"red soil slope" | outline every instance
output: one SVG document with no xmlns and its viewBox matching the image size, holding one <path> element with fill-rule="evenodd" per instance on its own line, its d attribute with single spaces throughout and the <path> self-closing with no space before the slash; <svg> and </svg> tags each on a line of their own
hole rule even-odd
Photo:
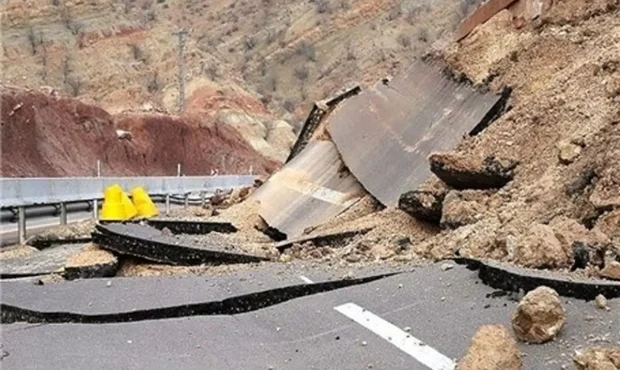
<svg viewBox="0 0 620 370">
<path fill-rule="evenodd" d="M 246 173 L 251 166 L 256 174 L 270 174 L 279 164 L 266 159 L 247 144 L 238 132 L 227 126 L 219 125 L 201 117 L 176 117 L 164 115 L 128 114 L 113 116 L 102 109 L 73 99 L 60 98 L 39 92 L 10 87 L 0 86 L 1 110 L 1 148 L 0 175 L 6 177 L 47 176 L 94 176 L 96 160 L 101 159 L 104 175 L 114 176 L 133 175 L 175 175 L 177 162 L 182 164 L 184 175 L 209 174 L 212 169 L 219 169 L 220 174 Z M 115 129 L 122 129 L 132 132 L 133 140 L 121 140 L 117 138 Z"/>
</svg>

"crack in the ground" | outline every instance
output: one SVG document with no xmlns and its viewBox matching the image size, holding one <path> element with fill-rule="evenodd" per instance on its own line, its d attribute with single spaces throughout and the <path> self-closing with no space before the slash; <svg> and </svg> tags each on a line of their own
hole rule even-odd
<svg viewBox="0 0 620 370">
<path fill-rule="evenodd" d="M 395 275 L 399 273 L 389 273 L 364 278 L 341 280 L 290 286 L 231 297 L 223 300 L 133 311 L 107 314 L 89 314 L 70 312 L 44 312 L 27 309 L 2 303 L 0 307 L 0 322 L 6 324 L 22 322 L 31 323 L 72 323 L 95 324 L 121 323 L 151 320 L 159 320 L 194 316 L 235 315 L 250 312 L 275 305 L 294 299 L 335 290 L 352 286 L 364 284 Z"/>
<path fill-rule="evenodd" d="M 130 255 L 152 261 L 176 265 L 188 265 L 259 262 L 269 260 L 265 257 L 252 255 L 226 250 L 225 246 L 219 245 L 215 241 L 207 247 L 203 246 L 199 247 L 190 242 L 172 241 L 167 237 L 158 235 L 152 236 L 138 234 L 139 228 L 126 230 L 122 228 L 133 225 L 97 225 L 93 238 L 94 242 L 103 248 L 124 255 Z M 147 228 L 149 226 L 138 226 Z"/>
<path fill-rule="evenodd" d="M 593 300 L 597 295 L 601 294 L 608 298 L 615 298 L 620 297 L 620 282 L 616 282 L 605 280 L 590 280 L 586 279 L 576 280 L 553 272 L 524 268 L 496 263 L 489 261 L 483 261 L 467 258 L 454 258 L 455 262 L 466 265 L 471 270 L 478 270 L 478 275 L 484 284 L 497 289 L 516 292 L 520 290 L 528 292 L 542 286 L 547 286 L 557 291 L 560 296 L 571 297 L 586 300 Z"/>
</svg>

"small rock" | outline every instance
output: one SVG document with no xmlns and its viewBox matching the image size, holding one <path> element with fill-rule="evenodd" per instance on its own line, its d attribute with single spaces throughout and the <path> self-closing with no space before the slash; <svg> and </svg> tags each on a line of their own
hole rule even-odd
<svg viewBox="0 0 620 370">
<path fill-rule="evenodd" d="M 408 326 L 403 329 L 405 332 L 410 332 L 411 331 L 411 327 L 408 327 Z"/>
<path fill-rule="evenodd" d="M 472 340 L 466 356 L 458 363 L 457 370 L 518 370 L 522 368 L 522 363 L 516 342 L 512 337 L 507 329 L 502 324 L 496 325 L 485 325 L 478 329 Z"/>
<path fill-rule="evenodd" d="M 518 305 L 512 317 L 512 326 L 518 339 L 528 343 L 543 343 L 555 338 L 566 322 L 566 314 L 564 309 L 561 304 L 560 298 L 557 292 L 549 287 L 542 286 L 525 295 L 525 296 Z"/>
<path fill-rule="evenodd" d="M 558 151 L 558 156 L 561 163 L 566 165 L 571 163 L 575 161 L 579 156 L 581 154 L 582 148 L 579 146 L 569 142 L 561 142 L 557 144 Z"/>
<path fill-rule="evenodd" d="M 286 263 L 292 261 L 293 257 L 289 254 L 281 254 L 278 259 L 279 262 Z"/>
<path fill-rule="evenodd" d="M 350 271 L 341 278 L 344 280 L 350 280 L 354 279 L 355 275 L 354 275 L 353 271 Z"/>
<path fill-rule="evenodd" d="M 454 268 L 454 265 L 449 263 L 445 263 L 441 265 L 441 269 L 444 271 L 450 270 Z"/>
<path fill-rule="evenodd" d="M 366 341 L 362 341 L 361 344 L 362 346 L 366 346 L 367 344 L 367 342 Z"/>
<path fill-rule="evenodd" d="M 600 272 L 600 276 L 608 279 L 615 280 L 620 280 L 620 262 L 616 261 L 612 261 L 606 265 Z"/>
<path fill-rule="evenodd" d="M 106 284 L 107 287 L 111 287 L 112 286 L 112 282 L 110 281 L 109 280 Z"/>
<path fill-rule="evenodd" d="M 606 297 L 601 294 L 600 294 L 596 296 L 595 300 L 595 304 L 597 308 L 601 309 L 605 309 L 609 306 L 607 306 L 607 301 Z"/>
<path fill-rule="evenodd" d="M 440 189 L 435 191 L 417 190 L 407 192 L 402 194 L 399 199 L 398 208 L 402 210 L 411 216 L 417 219 L 433 223 L 439 223 L 442 216 L 442 206 L 444 198 L 447 193 L 447 189 Z"/>
</svg>

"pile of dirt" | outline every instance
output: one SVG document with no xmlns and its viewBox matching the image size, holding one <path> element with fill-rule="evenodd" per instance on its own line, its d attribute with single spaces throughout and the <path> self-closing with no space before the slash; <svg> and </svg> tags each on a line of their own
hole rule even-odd
<svg viewBox="0 0 620 370">
<path fill-rule="evenodd" d="M 2 119 L 2 160 L 0 174 L 7 177 L 18 176 L 93 176 L 97 160 L 101 160 L 104 175 L 112 176 L 133 175 L 175 175 L 177 163 L 181 164 L 185 175 L 206 175 L 217 169 L 221 173 L 247 173 L 251 167 L 256 174 L 268 174 L 278 167 L 278 162 L 267 159 L 250 147 L 237 131 L 226 125 L 218 124 L 206 118 L 192 116 L 184 117 L 149 114 L 122 114 L 114 117 L 102 109 L 75 99 L 62 98 L 30 90 L 1 86 L 0 92 Z M 116 134 L 118 129 L 130 132 L 129 137 L 121 138 Z"/>
<path fill-rule="evenodd" d="M 456 255 L 495 259 L 531 267 L 570 268 L 575 262 L 575 248 L 584 245 L 592 257 L 588 262 L 596 276 L 601 256 L 608 265 L 620 251 L 619 224 L 613 216 L 619 208 L 620 119 L 618 82 L 620 78 L 620 12 L 615 1 L 595 1 L 585 11 L 580 1 L 556 2 L 547 12 L 540 27 L 527 26 L 517 29 L 508 10 L 501 12 L 462 41 L 444 50 L 441 55 L 455 71 L 461 72 L 478 85 L 485 83 L 492 91 L 499 92 L 507 88 L 513 88 L 507 112 L 477 136 L 466 138 L 451 155 L 475 161 L 480 158 L 503 158 L 518 164 L 514 171 L 514 178 L 504 186 L 490 191 L 452 190 L 443 205 L 443 230 L 414 247 L 417 253 L 428 258 L 439 259 Z M 549 252 L 547 247 L 555 245 L 557 252 Z"/>
</svg>

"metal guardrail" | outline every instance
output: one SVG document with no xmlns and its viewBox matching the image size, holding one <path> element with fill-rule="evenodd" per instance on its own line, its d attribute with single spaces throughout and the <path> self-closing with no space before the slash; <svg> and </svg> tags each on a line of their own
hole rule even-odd
<svg viewBox="0 0 620 370">
<path fill-rule="evenodd" d="M 98 201 L 102 199 L 105 187 L 118 183 L 127 193 L 137 186 L 143 187 L 150 195 L 165 196 L 166 214 L 170 212 L 170 201 L 172 196 L 182 194 L 186 208 L 189 203 L 189 193 L 200 193 L 204 203 L 206 194 L 214 193 L 218 190 L 229 190 L 240 187 L 252 185 L 256 177 L 251 175 L 219 175 L 217 176 L 137 177 L 87 177 L 65 178 L 0 178 L 0 209 L 18 209 L 18 239 L 20 243 L 24 243 L 26 239 L 26 207 L 56 204 L 60 205 L 60 224 L 67 224 L 67 203 L 88 201 L 93 203 L 93 218 L 98 219 Z"/>
<path fill-rule="evenodd" d="M 213 192 L 217 189 L 229 189 L 251 185 L 256 177 L 250 176 L 217 175 L 219 176 L 165 177 L 99 177 L 55 178 L 0 178 L 0 207 L 4 208 L 51 204 L 55 204 L 102 199 L 104 190 L 107 186 L 118 184 L 126 191 L 131 191 L 134 187 L 141 186 L 151 195 L 183 195 L 194 192 Z"/>
</svg>

